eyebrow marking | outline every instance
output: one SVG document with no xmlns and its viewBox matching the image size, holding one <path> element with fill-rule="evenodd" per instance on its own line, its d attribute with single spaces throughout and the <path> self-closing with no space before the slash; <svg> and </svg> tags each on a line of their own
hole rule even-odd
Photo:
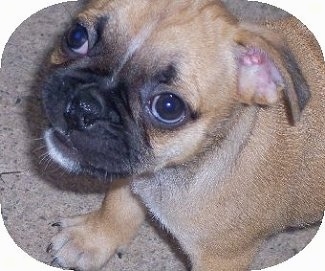
<svg viewBox="0 0 325 271">
<path fill-rule="evenodd" d="M 144 26 L 130 43 L 127 50 L 119 64 L 118 68 L 115 70 L 111 78 L 111 82 L 115 81 L 117 76 L 121 71 L 125 65 L 132 57 L 143 45 L 145 42 L 149 37 L 153 31 L 156 25 L 156 21 L 153 22 Z"/>
</svg>

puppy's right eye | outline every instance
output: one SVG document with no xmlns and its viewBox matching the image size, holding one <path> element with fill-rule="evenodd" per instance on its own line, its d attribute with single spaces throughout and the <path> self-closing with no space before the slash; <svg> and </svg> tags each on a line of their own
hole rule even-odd
<svg viewBox="0 0 325 271">
<path fill-rule="evenodd" d="M 85 27 L 79 24 L 75 24 L 69 31 L 66 36 L 66 42 L 69 49 L 76 53 L 81 55 L 85 55 L 88 53 L 89 45 L 88 31 Z"/>
<path fill-rule="evenodd" d="M 151 103 L 150 109 L 151 113 L 159 122 L 169 126 L 173 126 L 178 124 L 182 122 L 186 117 L 186 106 L 184 102 L 183 102 L 181 98 L 171 93 L 163 93 L 152 98 Z"/>
</svg>

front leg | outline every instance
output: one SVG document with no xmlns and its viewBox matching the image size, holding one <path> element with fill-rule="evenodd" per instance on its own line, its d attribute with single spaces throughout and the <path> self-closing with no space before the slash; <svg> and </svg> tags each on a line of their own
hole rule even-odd
<svg viewBox="0 0 325 271">
<path fill-rule="evenodd" d="M 266 236 L 257 224 L 253 222 L 241 220 L 226 220 L 227 216 L 232 216 L 227 212 L 217 213 L 199 212 L 192 216 L 188 216 L 189 212 L 182 211 L 183 215 L 179 212 L 176 220 L 169 224 L 169 229 L 178 240 L 185 252 L 189 257 L 192 267 L 191 271 L 248 271 L 257 252 L 259 247 Z M 176 228 L 175 225 L 181 225 Z"/>
<path fill-rule="evenodd" d="M 54 263 L 64 268 L 71 268 L 79 270 L 98 270 L 105 265 L 118 248 L 127 245 L 133 238 L 145 218 L 145 213 L 143 208 L 131 192 L 127 181 L 123 180 L 119 180 L 114 182 L 111 188 L 107 194 L 99 210 L 85 215 L 64 219 L 54 224 L 60 227 L 60 232 L 52 238 L 48 251 L 54 258 Z"/>
<path fill-rule="evenodd" d="M 250 247 L 246 247 L 241 250 L 236 251 L 236 254 L 231 253 L 230 252 L 228 256 L 221 248 L 216 249 L 210 248 L 203 248 L 190 252 L 192 265 L 192 271 L 248 271 L 251 264 L 252 260 L 258 249 L 259 242 Z"/>
</svg>

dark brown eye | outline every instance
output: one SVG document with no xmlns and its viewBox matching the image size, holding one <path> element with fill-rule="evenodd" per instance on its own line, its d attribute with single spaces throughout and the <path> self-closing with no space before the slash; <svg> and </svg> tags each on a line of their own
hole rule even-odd
<svg viewBox="0 0 325 271">
<path fill-rule="evenodd" d="M 185 104 L 179 97 L 174 94 L 170 93 L 165 93 L 155 96 L 151 101 L 151 105 L 150 109 L 153 116 L 159 121 L 165 124 L 170 125 L 177 124 L 179 123 L 185 118 L 186 114 L 186 108 Z"/>
<path fill-rule="evenodd" d="M 70 30 L 67 35 L 66 38 L 67 45 L 69 49 L 76 53 L 81 55 L 85 55 L 88 53 L 89 45 L 88 31 L 85 27 L 79 24 L 75 24 Z"/>
</svg>

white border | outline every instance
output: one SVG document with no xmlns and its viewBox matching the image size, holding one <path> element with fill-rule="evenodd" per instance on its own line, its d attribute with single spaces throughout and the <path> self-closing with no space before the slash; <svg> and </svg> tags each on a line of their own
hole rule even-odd
<svg viewBox="0 0 325 271">
<path fill-rule="evenodd" d="M 32 14 L 46 7 L 63 2 L 56 0 L 31 0 L 27 1 L 11 0 L 0 0 L 0 53 L 2 54 L 4 47 L 10 36 L 19 25 Z M 319 0 L 298 1 L 294 0 L 261 0 L 263 2 L 279 7 L 293 14 L 301 20 L 316 36 L 324 52 L 325 48 L 325 37 L 323 28 L 325 13 L 325 1 Z M 0 221 L 0 270 L 11 271 L 31 270 L 36 271 L 54 271 L 59 269 L 48 266 L 35 260 L 24 252 L 16 245 L 9 235 L 4 225 L 1 216 Z M 325 258 L 322 252 L 325 252 L 325 223 L 323 223 L 317 235 L 311 243 L 301 252 L 296 256 L 277 266 L 266 269 L 268 271 L 284 271 L 309 270 L 318 271 L 325 270 Z"/>
</svg>

